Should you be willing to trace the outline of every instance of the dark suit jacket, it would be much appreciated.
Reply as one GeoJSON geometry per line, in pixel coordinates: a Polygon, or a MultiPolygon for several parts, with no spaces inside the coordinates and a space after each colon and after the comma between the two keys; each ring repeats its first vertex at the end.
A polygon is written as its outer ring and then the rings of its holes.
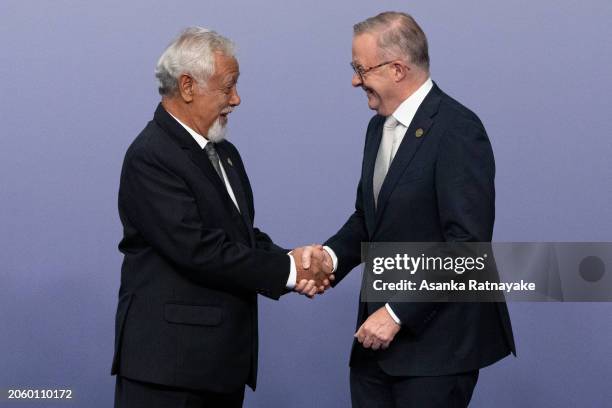
{"type": "MultiPolygon", "coordinates": [[[[367,131],[361,175],[354,212],[339,232],[325,243],[335,251],[339,261],[335,285],[361,261],[360,242],[430,242],[463,241],[489,242],[492,237],[494,218],[494,159],[489,140],[481,122],[475,114],[434,86],[419,108],[403,139],[381,188],[376,209],[373,194],[373,173],[385,117],[377,115],[371,119],[367,131]],[[423,130],[422,137],[415,137],[418,128],[423,130]]],[[[376,359],[384,371],[391,375],[421,376],[451,374],[476,369],[490,364],[515,351],[511,325],[505,303],[412,303],[391,301],[390,305],[402,322],[402,328],[388,349],[383,351],[367,351],[354,341],[351,356],[351,366],[364,359],[376,359]]],[[[371,314],[385,304],[360,302],[357,327],[371,314]]]]}
{"type": "Polygon", "coordinates": [[[217,150],[240,207],[240,213],[232,202],[225,186],[210,163],[206,154],[184,128],[166,112],[160,103],[152,120],[129,147],[124,160],[119,191],[119,211],[125,235],[118,248],[124,255],[116,319],[115,352],[111,373],[138,380],[166,385],[219,392],[232,392],[247,384],[255,388],[257,365],[257,292],[276,299],[284,292],[289,273],[290,263],[286,250],[275,245],[266,234],[253,227],[254,212],[252,191],[240,155],[234,146],[226,141],[217,144],[217,150]]]}

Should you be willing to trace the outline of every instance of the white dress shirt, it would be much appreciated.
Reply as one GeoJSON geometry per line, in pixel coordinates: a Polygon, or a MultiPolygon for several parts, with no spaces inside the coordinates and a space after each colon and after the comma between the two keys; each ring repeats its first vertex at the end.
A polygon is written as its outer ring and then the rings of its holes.
{"type": "MultiPolygon", "coordinates": [[[[405,134],[419,107],[433,86],[432,78],[428,78],[419,88],[399,105],[392,115],[398,122],[393,135],[394,138],[391,151],[391,161],[392,161],[403,139],[405,134]]],[[[388,303],[384,305],[395,322],[401,325],[401,321],[394,312],[388,303]]],[[[332,249],[326,246],[325,249],[331,257],[334,263],[334,272],[336,269],[338,260],[336,255],[332,249]]]]}
{"type": "Polygon", "coordinates": [[[428,78],[417,90],[399,105],[392,115],[399,123],[395,128],[393,148],[391,154],[391,161],[397,152],[406,132],[416,113],[419,107],[433,86],[432,78],[428,78]]]}

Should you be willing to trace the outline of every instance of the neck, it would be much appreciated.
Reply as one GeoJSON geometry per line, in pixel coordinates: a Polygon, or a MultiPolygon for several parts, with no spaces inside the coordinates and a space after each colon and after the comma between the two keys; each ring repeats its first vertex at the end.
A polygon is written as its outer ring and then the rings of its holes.
{"type": "Polygon", "coordinates": [[[195,131],[199,134],[206,138],[207,133],[209,129],[199,129],[196,123],[192,120],[188,110],[188,105],[178,98],[170,97],[163,96],[161,102],[162,105],[167,112],[176,118],[184,124],[195,131]]]}
{"type": "Polygon", "coordinates": [[[398,90],[397,102],[393,110],[394,112],[399,105],[413,94],[426,82],[429,77],[429,72],[420,72],[415,74],[412,78],[405,78],[404,83],[398,90]]]}

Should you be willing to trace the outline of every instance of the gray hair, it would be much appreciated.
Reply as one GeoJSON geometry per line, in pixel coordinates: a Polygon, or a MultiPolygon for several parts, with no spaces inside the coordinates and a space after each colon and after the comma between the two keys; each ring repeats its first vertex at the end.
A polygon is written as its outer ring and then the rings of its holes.
{"type": "Polygon", "coordinates": [[[429,59],[427,39],[423,31],[412,16],[405,13],[397,12],[384,12],[358,23],[353,26],[354,35],[366,33],[374,33],[378,34],[377,44],[380,52],[383,57],[398,58],[403,58],[426,71],[429,71],[429,59]]]}
{"type": "Polygon", "coordinates": [[[198,81],[200,87],[204,87],[209,77],[214,74],[215,66],[214,52],[220,52],[230,57],[235,57],[234,44],[228,39],[211,30],[195,26],[186,29],[168,46],[159,59],[155,71],[155,75],[158,81],[158,91],[163,96],[171,96],[177,93],[178,87],[178,81],[181,75],[188,74],[198,81]]]}

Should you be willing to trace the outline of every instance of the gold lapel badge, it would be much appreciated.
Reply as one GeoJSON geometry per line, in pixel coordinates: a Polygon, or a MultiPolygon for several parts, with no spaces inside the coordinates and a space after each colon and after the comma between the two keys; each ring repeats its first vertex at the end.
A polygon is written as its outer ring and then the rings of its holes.
{"type": "Polygon", "coordinates": [[[415,132],[415,136],[418,138],[422,137],[424,133],[423,129],[422,128],[418,128],[415,132]]]}

